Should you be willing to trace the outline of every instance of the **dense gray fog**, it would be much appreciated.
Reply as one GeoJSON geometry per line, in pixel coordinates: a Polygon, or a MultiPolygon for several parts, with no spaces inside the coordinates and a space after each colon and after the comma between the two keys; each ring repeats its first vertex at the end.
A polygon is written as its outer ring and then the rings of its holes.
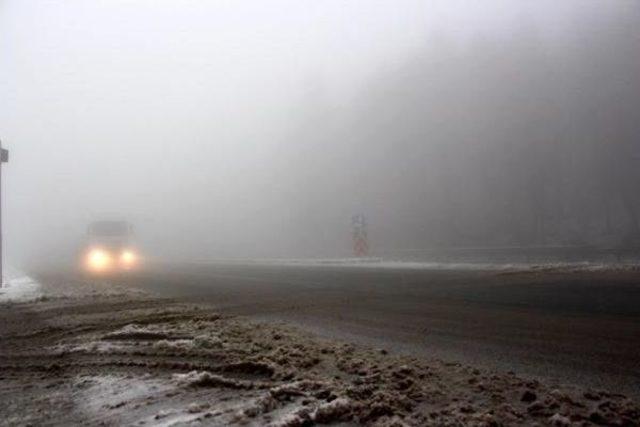
{"type": "Polygon", "coordinates": [[[20,262],[54,258],[78,245],[90,220],[123,217],[135,224],[138,237],[149,254],[184,258],[349,256],[351,249],[350,218],[355,212],[367,215],[372,254],[408,249],[473,246],[620,244],[633,241],[639,233],[640,167],[640,5],[635,1],[349,1],[43,1],[0,1],[0,138],[11,153],[11,162],[3,167],[4,227],[8,259],[20,262]]]}

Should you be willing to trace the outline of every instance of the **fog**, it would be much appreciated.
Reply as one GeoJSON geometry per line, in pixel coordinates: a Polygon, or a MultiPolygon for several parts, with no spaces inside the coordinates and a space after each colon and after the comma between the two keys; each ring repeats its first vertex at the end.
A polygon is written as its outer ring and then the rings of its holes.
{"type": "Polygon", "coordinates": [[[8,258],[17,263],[52,257],[77,245],[91,220],[116,217],[130,220],[149,255],[186,258],[253,257],[338,257],[351,255],[351,215],[362,212],[368,219],[372,254],[411,249],[470,246],[623,244],[637,238],[640,171],[640,8],[636,1],[348,1],[14,1],[0,1],[0,139],[12,156],[3,169],[4,231],[8,258]]]}

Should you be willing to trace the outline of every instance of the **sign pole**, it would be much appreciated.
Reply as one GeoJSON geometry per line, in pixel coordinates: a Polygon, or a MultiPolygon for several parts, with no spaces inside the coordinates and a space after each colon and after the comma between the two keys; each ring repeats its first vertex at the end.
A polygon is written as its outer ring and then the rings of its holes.
{"type": "Polygon", "coordinates": [[[352,227],[353,247],[354,255],[357,257],[363,257],[368,256],[369,251],[369,247],[367,231],[367,224],[365,216],[362,214],[357,214],[352,217],[352,227]]]}
{"type": "Polygon", "coordinates": [[[8,150],[2,148],[1,140],[0,143],[0,288],[4,286],[3,261],[3,245],[2,222],[2,178],[1,169],[2,163],[8,162],[8,150]]]}

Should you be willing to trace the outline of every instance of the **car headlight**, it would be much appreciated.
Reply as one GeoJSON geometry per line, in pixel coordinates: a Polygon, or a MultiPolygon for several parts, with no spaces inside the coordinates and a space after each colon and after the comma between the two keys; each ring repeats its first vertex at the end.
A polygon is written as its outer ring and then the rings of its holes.
{"type": "Polygon", "coordinates": [[[120,256],[120,262],[126,266],[130,266],[134,265],[137,261],[137,257],[136,253],[130,250],[124,250],[120,256]]]}
{"type": "Polygon", "coordinates": [[[92,249],[89,253],[87,259],[89,268],[95,271],[101,271],[106,269],[110,266],[112,262],[111,255],[107,251],[100,249],[92,249]]]}

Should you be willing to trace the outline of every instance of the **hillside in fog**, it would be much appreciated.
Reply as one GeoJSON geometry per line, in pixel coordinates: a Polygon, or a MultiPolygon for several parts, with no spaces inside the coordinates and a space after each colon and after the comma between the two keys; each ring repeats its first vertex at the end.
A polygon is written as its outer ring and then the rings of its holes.
{"type": "Polygon", "coordinates": [[[297,191],[308,194],[299,213],[321,225],[334,218],[336,206],[368,211],[376,225],[374,235],[381,246],[404,248],[477,245],[602,245],[637,244],[639,236],[640,132],[640,59],[636,49],[640,40],[640,11],[630,6],[602,14],[578,15],[553,38],[526,18],[510,37],[477,35],[464,42],[436,33],[404,61],[380,70],[348,107],[315,92],[296,138],[296,150],[290,165],[293,175],[301,174],[305,179],[293,181],[297,191]]]}

